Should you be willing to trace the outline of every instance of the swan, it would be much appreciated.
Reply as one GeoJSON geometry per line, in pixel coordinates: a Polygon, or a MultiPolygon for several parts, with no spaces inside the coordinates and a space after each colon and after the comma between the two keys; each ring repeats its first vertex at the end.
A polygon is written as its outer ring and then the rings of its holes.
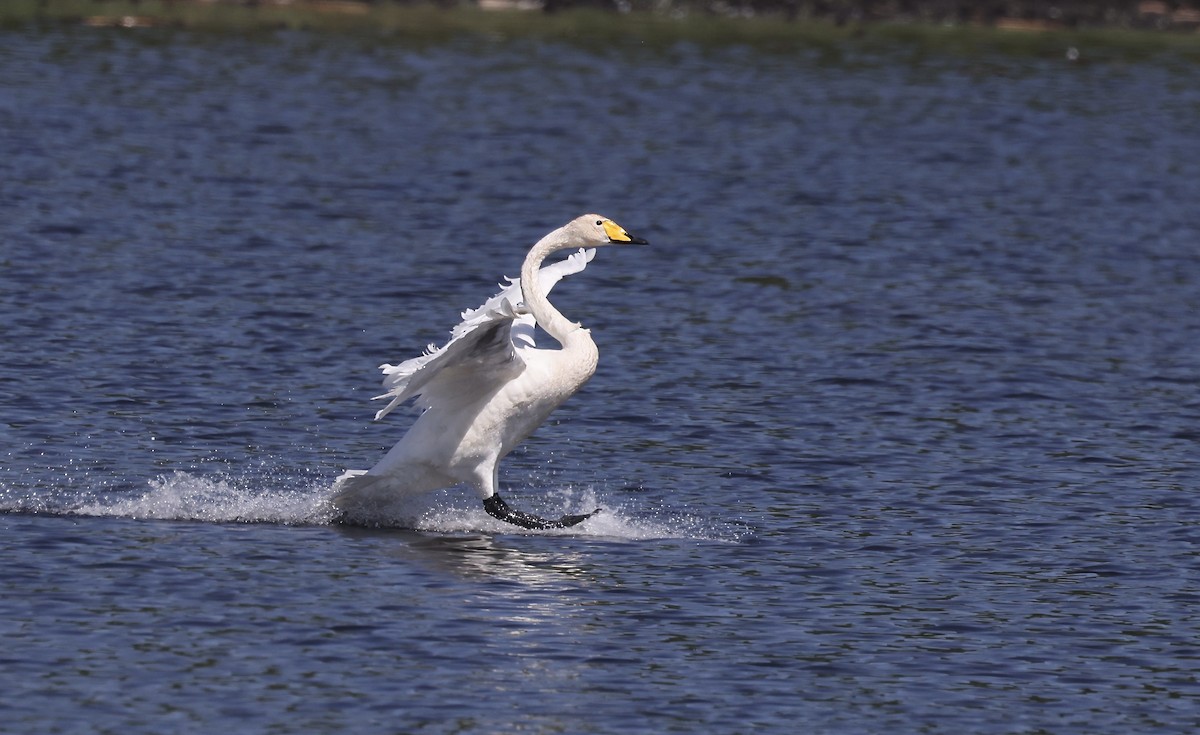
{"type": "Polygon", "coordinates": [[[481,497],[485,511],[496,518],[527,529],[564,528],[578,524],[599,511],[552,520],[511,509],[498,493],[498,463],[596,372],[599,351],[588,330],[564,317],[546,298],[551,289],[562,277],[582,271],[600,246],[646,244],[607,217],[587,213],[542,237],[526,255],[518,279],[508,279],[509,285],[478,308],[464,312],[449,341],[440,348],[430,344],[425,353],[397,365],[381,364],[386,392],[374,398],[391,400],[375,417],[377,421],[411,398],[423,411],[398,443],[371,470],[347,470],[335,482],[332,501],[342,520],[361,517],[397,498],[462,484],[471,485],[481,497]],[[536,348],[534,341],[535,324],[561,345],[556,349],[536,348]],[[543,261],[555,251],[579,248],[566,259],[542,268],[543,261]]]}

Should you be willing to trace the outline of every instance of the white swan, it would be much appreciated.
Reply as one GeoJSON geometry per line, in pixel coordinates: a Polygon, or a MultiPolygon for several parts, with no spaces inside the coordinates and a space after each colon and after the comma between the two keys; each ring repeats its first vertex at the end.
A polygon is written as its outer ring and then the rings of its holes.
{"type": "Polygon", "coordinates": [[[399,496],[420,493],[460,484],[469,484],[478,492],[489,515],[525,528],[561,528],[578,524],[596,512],[549,520],[511,509],[498,494],[498,463],[520,442],[530,435],[556,407],[572,395],[595,373],[599,352],[587,329],[563,316],[546,298],[551,289],[563,276],[582,271],[595,254],[594,247],[615,244],[646,244],[609,219],[589,213],[546,235],[531,248],[522,265],[520,278],[476,309],[464,312],[449,341],[439,349],[431,345],[425,354],[397,365],[383,364],[385,394],[375,397],[392,399],[374,418],[378,420],[411,397],[424,410],[401,440],[369,471],[348,471],[338,478],[332,502],[346,520],[370,516],[371,510],[399,496]],[[557,349],[537,349],[534,343],[534,322],[562,346],[557,349]],[[583,248],[564,260],[541,269],[541,264],[550,253],[569,248],[583,248]]]}

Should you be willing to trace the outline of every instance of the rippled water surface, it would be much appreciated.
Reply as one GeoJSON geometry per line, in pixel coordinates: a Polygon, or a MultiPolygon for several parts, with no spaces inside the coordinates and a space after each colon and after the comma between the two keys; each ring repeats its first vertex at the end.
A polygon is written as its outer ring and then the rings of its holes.
{"type": "Polygon", "coordinates": [[[554,44],[371,45],[300,35],[238,39],[101,32],[0,35],[0,582],[0,729],[24,732],[1120,733],[1192,732],[1200,726],[1200,466],[1200,218],[1200,70],[1167,62],[1132,65],[849,54],[845,59],[698,50],[588,52],[554,44]],[[492,521],[461,488],[432,496],[416,529],[332,526],[323,500],[341,469],[368,466],[404,431],[409,415],[372,423],[377,364],[412,356],[490,294],[538,236],[584,211],[601,211],[654,243],[646,249],[608,250],[554,292],[559,308],[590,327],[602,351],[599,374],[503,466],[501,480],[513,505],[550,515],[603,505],[607,512],[570,532],[526,534],[492,521]]]}

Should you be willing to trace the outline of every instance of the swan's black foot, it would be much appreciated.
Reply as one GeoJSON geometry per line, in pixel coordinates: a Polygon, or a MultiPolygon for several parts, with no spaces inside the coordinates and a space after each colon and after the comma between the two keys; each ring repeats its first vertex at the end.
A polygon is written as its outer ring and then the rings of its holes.
{"type": "Polygon", "coordinates": [[[557,520],[544,519],[527,513],[511,509],[497,493],[482,501],[486,512],[496,518],[523,528],[532,529],[545,529],[566,528],[579,524],[602,510],[598,509],[590,513],[579,515],[565,515],[557,520]]]}

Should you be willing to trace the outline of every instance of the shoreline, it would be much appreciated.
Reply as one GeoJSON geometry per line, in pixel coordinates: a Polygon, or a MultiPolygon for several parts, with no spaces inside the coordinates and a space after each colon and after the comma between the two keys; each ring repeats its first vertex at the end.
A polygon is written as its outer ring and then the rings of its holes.
{"type": "MultiPolygon", "coordinates": [[[[940,51],[969,56],[993,52],[1009,55],[1077,60],[1067,50],[1088,49],[1087,60],[1135,60],[1171,53],[1190,61],[1200,61],[1200,12],[1196,13],[1197,29],[1158,24],[1130,24],[1126,15],[1108,14],[1122,22],[1105,25],[1052,21],[1035,17],[973,17],[953,22],[902,14],[882,15],[872,7],[921,7],[923,3],[810,3],[794,0],[790,7],[796,11],[823,6],[859,9],[843,17],[817,13],[791,14],[779,12],[787,0],[771,0],[763,12],[746,12],[736,17],[698,10],[613,12],[593,6],[547,12],[536,4],[545,0],[480,0],[481,4],[442,6],[427,3],[363,2],[359,0],[12,0],[0,7],[0,30],[64,28],[76,27],[129,32],[158,29],[247,34],[291,30],[354,36],[383,41],[443,41],[466,36],[500,40],[522,39],[557,40],[600,46],[669,46],[685,42],[707,47],[745,45],[779,51],[844,47],[899,46],[919,52],[940,51]]],[[[1157,9],[1165,4],[1141,2],[1137,7],[1157,9]]],[[[939,7],[958,7],[942,2],[939,7]]]]}

